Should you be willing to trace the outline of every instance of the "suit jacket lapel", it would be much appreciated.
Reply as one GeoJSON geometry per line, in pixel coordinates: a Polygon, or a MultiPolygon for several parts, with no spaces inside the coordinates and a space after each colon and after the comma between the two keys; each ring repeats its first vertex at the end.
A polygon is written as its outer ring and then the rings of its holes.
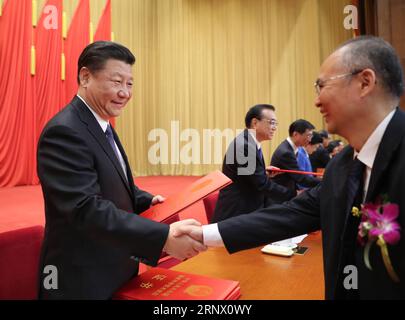
{"type": "MultiPolygon", "coordinates": [[[[347,185],[349,176],[349,172],[351,168],[351,164],[353,161],[354,149],[350,146],[343,152],[345,152],[342,156],[341,163],[338,167],[336,173],[338,177],[344,177],[344,179],[340,179],[343,183],[343,185],[337,186],[339,188],[336,190],[347,190],[347,185]]],[[[347,202],[349,201],[347,192],[339,192],[344,196],[339,200],[343,204],[344,212],[344,223],[343,236],[346,232],[347,224],[348,224],[348,220],[351,214],[351,209],[352,203],[347,202]]]]}
{"type": "MultiPolygon", "coordinates": [[[[332,196],[330,199],[333,199],[333,206],[336,211],[338,216],[332,217],[336,224],[335,231],[339,234],[343,235],[346,228],[347,221],[350,213],[350,204],[348,204],[347,183],[350,168],[353,158],[353,149],[351,146],[347,146],[338,156],[340,158],[335,160],[339,162],[334,163],[333,170],[330,174],[331,176],[331,182],[329,183],[333,188],[333,190],[329,190],[334,194],[327,197],[332,196]]],[[[328,210],[326,207],[325,209],[327,212],[328,210]]]]}
{"type": "Polygon", "coordinates": [[[78,113],[81,120],[86,123],[89,131],[100,145],[118,172],[122,180],[131,196],[132,198],[132,192],[125,177],[123,170],[120,163],[110,145],[105,135],[97,121],[88,109],[86,105],[77,97],[75,97],[72,102],[72,105],[79,109],[78,113]]]}
{"type": "Polygon", "coordinates": [[[378,194],[377,194],[379,183],[382,177],[384,172],[389,168],[389,164],[391,159],[399,145],[402,140],[402,138],[405,133],[405,129],[404,125],[405,121],[405,113],[402,111],[397,109],[393,117],[387,127],[380,144],[378,149],[371,173],[370,180],[366,197],[366,202],[374,201],[378,194]]]}
{"type": "MultiPolygon", "coordinates": [[[[333,205],[337,217],[331,217],[330,221],[334,221],[334,232],[336,232],[334,248],[338,252],[337,269],[339,273],[343,268],[343,262],[344,244],[346,232],[348,225],[348,220],[351,214],[350,205],[352,204],[348,204],[347,183],[351,164],[353,160],[353,155],[354,151],[352,147],[348,145],[345,149],[341,151],[339,162],[333,167],[334,171],[332,173],[334,178],[332,182],[334,197],[333,205]],[[337,243],[339,243],[339,247],[336,247],[337,243]]],[[[338,283],[341,279],[337,276],[336,276],[333,290],[336,295],[336,290],[338,287],[338,283]]]]}

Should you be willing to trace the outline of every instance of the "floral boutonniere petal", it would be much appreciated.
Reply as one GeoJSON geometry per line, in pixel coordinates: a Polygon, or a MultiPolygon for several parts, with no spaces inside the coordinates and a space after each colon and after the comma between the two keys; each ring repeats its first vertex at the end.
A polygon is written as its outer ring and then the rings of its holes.
{"type": "MultiPolygon", "coordinates": [[[[372,270],[369,258],[370,248],[375,241],[380,248],[383,259],[383,261],[388,273],[393,281],[399,282],[399,278],[393,267],[389,256],[388,245],[394,245],[398,243],[401,237],[400,230],[401,229],[397,219],[399,215],[399,205],[388,202],[384,203],[379,202],[363,204],[360,212],[361,218],[361,222],[359,226],[358,237],[360,244],[365,245],[364,253],[363,254],[365,265],[371,270],[372,270]]],[[[353,216],[355,214],[352,209],[353,216]]]]}
{"type": "Polygon", "coordinates": [[[397,204],[387,204],[383,206],[381,214],[376,211],[370,210],[369,212],[370,220],[375,227],[370,230],[370,236],[377,238],[381,235],[384,239],[387,244],[394,245],[400,240],[400,225],[396,220],[399,214],[399,208],[397,204]]]}

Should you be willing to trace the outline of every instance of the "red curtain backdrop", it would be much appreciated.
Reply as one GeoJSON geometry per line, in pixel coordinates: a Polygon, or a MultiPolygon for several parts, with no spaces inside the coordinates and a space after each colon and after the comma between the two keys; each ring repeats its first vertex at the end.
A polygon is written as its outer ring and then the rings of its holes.
{"type": "MultiPolygon", "coordinates": [[[[36,173],[36,150],[38,138],[43,127],[50,118],[55,114],[73,97],[77,90],[77,61],[81,52],[89,42],[89,31],[90,15],[89,0],[80,0],[70,25],[67,38],[64,42],[62,36],[62,22],[63,0],[47,0],[44,6],[50,5],[56,7],[57,21],[57,29],[50,29],[43,22],[51,14],[42,12],[36,28],[32,27],[32,0],[3,0],[2,16],[0,16],[0,162],[0,187],[7,187],[38,184],[38,179],[36,173]],[[64,51],[66,58],[66,81],[61,81],[61,55],[64,51]],[[30,74],[32,44],[35,46],[35,75],[30,74]]],[[[111,4],[108,0],[102,19],[97,30],[97,39],[111,32],[111,4]]]]}
{"type": "Polygon", "coordinates": [[[105,7],[98,24],[97,29],[94,36],[94,41],[104,40],[109,41],[111,40],[111,31],[112,33],[111,24],[111,0],[107,0],[105,7]]]}
{"type": "Polygon", "coordinates": [[[76,9],[72,20],[69,29],[65,43],[66,66],[65,95],[65,102],[68,103],[77,92],[78,88],[77,79],[77,62],[81,52],[89,44],[90,36],[90,13],[89,0],[80,0],[80,1],[76,9]]]}
{"type": "Polygon", "coordinates": [[[62,42],[62,22],[63,0],[48,0],[44,6],[55,6],[57,17],[57,29],[49,29],[45,19],[49,20],[52,13],[42,14],[36,28],[36,44],[35,42],[37,57],[36,62],[37,70],[35,78],[36,88],[37,124],[37,138],[38,138],[44,126],[52,116],[56,114],[64,105],[64,84],[61,78],[61,64],[62,42]]]}
{"type": "Polygon", "coordinates": [[[30,184],[38,183],[36,172],[36,112],[33,85],[34,79],[30,74],[30,57],[33,34],[32,19],[32,1],[23,1],[7,0],[3,7],[3,13],[0,19],[0,119],[0,187],[30,184]]]}

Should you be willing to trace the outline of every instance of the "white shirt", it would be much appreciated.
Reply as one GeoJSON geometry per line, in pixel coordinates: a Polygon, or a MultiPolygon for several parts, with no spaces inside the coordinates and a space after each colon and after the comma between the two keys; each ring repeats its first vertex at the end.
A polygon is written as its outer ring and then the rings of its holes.
{"type": "Polygon", "coordinates": [[[298,150],[298,148],[294,143],[290,137],[289,137],[286,139],[289,144],[290,144],[294,151],[295,156],[297,156],[298,150]]]}
{"type": "Polygon", "coordinates": [[[251,129],[248,129],[249,134],[251,135],[257,146],[258,150],[262,149],[261,148],[261,143],[257,141],[255,133],[255,131],[251,129]]]}
{"type": "Polygon", "coordinates": [[[396,110],[396,109],[392,110],[377,127],[369,137],[359,152],[354,151],[354,157],[356,157],[366,166],[366,170],[364,178],[363,201],[366,197],[370,180],[372,169],[376,156],[380,143],[388,125],[392,118],[396,110]]]}
{"type": "MultiPolygon", "coordinates": [[[[366,171],[364,179],[363,201],[367,193],[372,169],[375,159],[380,143],[389,123],[391,120],[396,110],[395,109],[387,115],[384,119],[377,127],[369,137],[358,154],[357,152],[354,153],[354,157],[358,156],[358,159],[366,165],[366,171]]],[[[203,234],[204,244],[208,246],[217,247],[223,247],[224,245],[223,241],[218,229],[218,225],[216,222],[215,224],[203,225],[203,234]]],[[[292,142],[288,137],[287,140],[294,147],[295,146],[292,142]]]]}
{"type": "MultiPolygon", "coordinates": [[[[86,102],[83,98],[78,95],[77,96],[78,98],[83,101],[83,102],[88,108],[94,116],[97,121],[99,124],[103,132],[105,133],[107,128],[109,124],[109,122],[100,117],[86,102]]],[[[115,141],[114,142],[114,143],[117,153],[119,156],[119,161],[123,170],[125,178],[127,179],[127,172],[125,162],[123,158],[115,141]]]]}

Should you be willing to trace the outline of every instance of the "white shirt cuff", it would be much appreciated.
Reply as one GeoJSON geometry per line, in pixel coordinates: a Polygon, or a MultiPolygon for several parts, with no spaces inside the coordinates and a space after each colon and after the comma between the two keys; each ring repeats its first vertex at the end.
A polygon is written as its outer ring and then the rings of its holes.
{"type": "Polygon", "coordinates": [[[215,224],[203,225],[203,237],[204,245],[211,247],[223,247],[224,245],[222,238],[219,232],[218,225],[216,222],[215,224]]]}

